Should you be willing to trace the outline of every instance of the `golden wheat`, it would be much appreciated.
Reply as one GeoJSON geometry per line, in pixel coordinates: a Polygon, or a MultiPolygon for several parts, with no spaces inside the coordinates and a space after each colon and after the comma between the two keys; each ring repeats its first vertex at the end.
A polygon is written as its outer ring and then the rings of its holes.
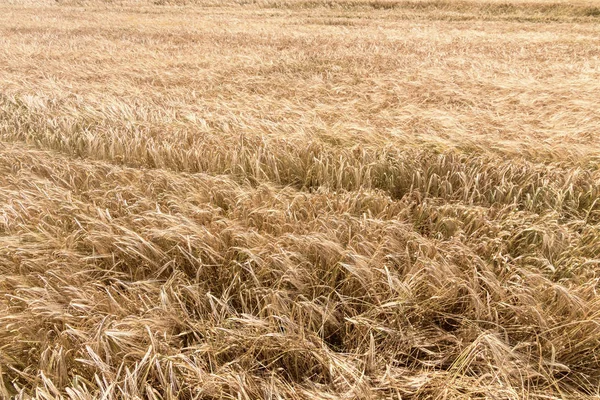
{"type": "Polygon", "coordinates": [[[11,0],[0,8],[0,399],[336,399],[340,398],[449,399],[600,399],[600,4],[594,1],[567,1],[243,0],[60,0],[11,0]]]}

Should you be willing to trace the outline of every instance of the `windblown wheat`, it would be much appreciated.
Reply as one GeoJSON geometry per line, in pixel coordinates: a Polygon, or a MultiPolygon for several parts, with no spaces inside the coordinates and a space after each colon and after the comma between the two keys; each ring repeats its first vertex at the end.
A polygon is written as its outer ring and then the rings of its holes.
{"type": "Polygon", "coordinates": [[[391,398],[600,399],[600,4],[589,2],[521,2],[344,0],[188,1],[127,2],[14,0],[0,9],[0,399],[264,399],[391,398]]]}

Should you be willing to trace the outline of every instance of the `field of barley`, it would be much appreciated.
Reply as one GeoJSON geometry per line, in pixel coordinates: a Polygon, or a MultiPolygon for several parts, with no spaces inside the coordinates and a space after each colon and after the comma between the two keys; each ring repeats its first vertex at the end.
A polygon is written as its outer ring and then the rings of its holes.
{"type": "Polygon", "coordinates": [[[520,0],[0,0],[0,399],[86,400],[157,399],[600,399],[600,1],[520,0]]]}

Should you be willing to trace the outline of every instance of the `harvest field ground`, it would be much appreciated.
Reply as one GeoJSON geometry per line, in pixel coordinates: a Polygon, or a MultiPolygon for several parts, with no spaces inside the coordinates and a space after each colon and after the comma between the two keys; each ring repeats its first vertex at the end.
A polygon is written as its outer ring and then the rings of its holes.
{"type": "Polygon", "coordinates": [[[277,0],[253,1],[69,1],[11,0],[0,5],[0,399],[13,399],[600,399],[600,2],[533,1],[277,0]]]}

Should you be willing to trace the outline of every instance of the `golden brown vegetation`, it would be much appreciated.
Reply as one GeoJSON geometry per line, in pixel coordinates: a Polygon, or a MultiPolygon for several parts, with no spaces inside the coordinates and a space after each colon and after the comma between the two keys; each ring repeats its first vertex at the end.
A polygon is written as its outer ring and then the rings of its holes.
{"type": "Polygon", "coordinates": [[[0,398],[24,399],[323,399],[332,398],[475,399],[592,399],[600,396],[600,4],[589,2],[521,2],[341,0],[189,1],[125,2],[16,0],[0,8],[0,398]]]}

